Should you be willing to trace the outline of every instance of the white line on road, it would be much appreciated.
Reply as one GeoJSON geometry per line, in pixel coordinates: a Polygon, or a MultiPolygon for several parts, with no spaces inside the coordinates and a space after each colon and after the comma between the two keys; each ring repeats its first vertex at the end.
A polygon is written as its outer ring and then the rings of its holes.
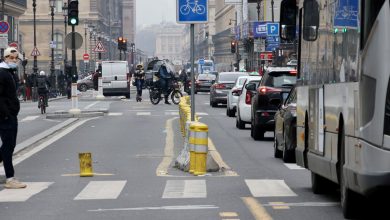
{"type": "Polygon", "coordinates": [[[280,180],[260,179],[246,179],[245,181],[253,196],[254,197],[284,197],[297,196],[287,185],[284,181],[285,180],[280,180]]]}
{"type": "Polygon", "coordinates": [[[151,112],[137,112],[136,115],[139,116],[147,116],[151,115],[151,112]]]}
{"type": "Polygon", "coordinates": [[[113,113],[108,113],[108,116],[121,116],[124,114],[120,112],[111,112],[113,113]]]}
{"type": "Polygon", "coordinates": [[[91,212],[96,212],[115,211],[138,211],[157,210],[192,210],[211,209],[217,209],[220,207],[213,205],[184,205],[180,206],[171,206],[151,207],[147,207],[127,208],[121,208],[107,209],[103,209],[87,210],[91,212]]]}
{"type": "Polygon", "coordinates": [[[124,187],[127,181],[92,181],[73,199],[76,200],[90,200],[109,199],[116,199],[119,195],[124,187]]]}
{"type": "Polygon", "coordinates": [[[208,113],[204,112],[196,112],[195,114],[199,116],[202,115],[210,115],[208,113]]]}
{"type": "Polygon", "coordinates": [[[22,189],[3,189],[0,193],[0,202],[23,202],[27,200],[34,195],[48,188],[54,182],[26,182],[27,186],[26,188],[22,189]]]}
{"type": "Polygon", "coordinates": [[[338,202],[304,202],[300,203],[285,203],[277,204],[273,203],[263,204],[263,206],[270,206],[274,207],[277,206],[284,206],[301,207],[323,207],[334,206],[338,206],[341,204],[338,202]]]}
{"type": "Polygon", "coordinates": [[[168,169],[173,159],[174,153],[173,154],[174,142],[174,138],[173,125],[173,120],[177,119],[177,117],[173,117],[175,118],[168,119],[166,123],[166,138],[165,142],[164,155],[163,159],[158,166],[156,170],[156,175],[159,176],[167,176],[168,174],[168,169]]]}
{"type": "Polygon", "coordinates": [[[84,109],[88,109],[100,102],[101,101],[96,101],[92,103],[84,108],[84,109]]]}
{"type": "Polygon", "coordinates": [[[284,163],[284,165],[288,168],[292,170],[299,170],[306,169],[302,167],[297,165],[298,164],[284,163]]]}
{"type": "Polygon", "coordinates": [[[25,117],[25,118],[21,120],[21,122],[30,121],[34,120],[40,117],[41,116],[29,116],[25,117]]]}
{"type": "Polygon", "coordinates": [[[179,112],[175,112],[171,111],[173,112],[165,112],[165,115],[172,116],[178,116],[179,114],[179,112]]]}
{"type": "Polygon", "coordinates": [[[205,180],[168,180],[166,184],[164,192],[162,198],[166,199],[169,198],[205,198],[207,197],[206,184],[205,180]]]}

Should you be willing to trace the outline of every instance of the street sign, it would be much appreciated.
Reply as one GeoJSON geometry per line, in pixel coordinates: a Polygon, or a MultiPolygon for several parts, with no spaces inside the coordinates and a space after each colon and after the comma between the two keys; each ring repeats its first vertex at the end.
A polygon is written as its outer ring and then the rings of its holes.
{"type": "Polygon", "coordinates": [[[89,60],[89,54],[83,54],[83,60],[89,60]]]}
{"type": "Polygon", "coordinates": [[[8,47],[8,34],[4,33],[0,34],[0,48],[3,48],[4,49],[8,47]]]}
{"type": "Polygon", "coordinates": [[[176,8],[177,14],[177,23],[188,23],[192,24],[197,23],[207,23],[208,21],[208,0],[177,0],[176,8]]]}
{"type": "Polygon", "coordinates": [[[52,49],[56,48],[56,42],[54,41],[50,41],[49,45],[51,49],[52,47],[52,49]]]}
{"type": "Polygon", "coordinates": [[[95,52],[106,52],[106,50],[103,45],[101,41],[98,41],[95,48],[92,50],[95,52]]]}
{"type": "Polygon", "coordinates": [[[1,34],[8,33],[10,27],[8,22],[6,21],[0,21],[0,32],[1,34]]]}
{"type": "Polygon", "coordinates": [[[38,51],[37,47],[34,47],[33,51],[31,52],[31,56],[40,56],[40,52],[38,51]]]}
{"type": "Polygon", "coordinates": [[[78,49],[82,46],[83,42],[83,38],[81,34],[77,32],[75,32],[75,48],[72,48],[72,32],[71,32],[67,34],[65,40],[66,47],[69,49],[78,49]]]}
{"type": "Polygon", "coordinates": [[[13,42],[9,43],[10,48],[11,47],[15,47],[14,48],[18,49],[18,43],[16,42],[13,42]]]}
{"type": "Polygon", "coordinates": [[[267,22],[254,22],[253,29],[253,35],[255,38],[259,38],[266,37],[267,35],[267,22]]]}
{"type": "Polygon", "coordinates": [[[199,59],[199,63],[200,65],[204,65],[205,61],[204,59],[199,59]]]}
{"type": "Polygon", "coordinates": [[[344,27],[357,28],[358,26],[359,1],[357,0],[351,0],[347,1],[345,0],[341,0],[336,2],[336,14],[334,20],[334,26],[340,27],[344,27]]]}
{"type": "Polygon", "coordinates": [[[279,23],[267,23],[267,36],[279,36],[279,23]]]}

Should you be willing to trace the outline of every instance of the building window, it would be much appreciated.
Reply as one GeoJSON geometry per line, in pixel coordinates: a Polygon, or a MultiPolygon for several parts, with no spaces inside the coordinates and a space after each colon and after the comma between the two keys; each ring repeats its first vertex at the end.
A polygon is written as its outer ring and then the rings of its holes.
{"type": "Polygon", "coordinates": [[[61,13],[62,15],[63,0],[56,0],[54,12],[57,14],[57,13],[61,13]]]}
{"type": "Polygon", "coordinates": [[[57,60],[61,60],[64,58],[62,57],[64,45],[62,44],[64,43],[63,40],[63,35],[59,33],[55,33],[54,36],[54,40],[56,44],[56,47],[54,49],[54,59],[57,60]]]}

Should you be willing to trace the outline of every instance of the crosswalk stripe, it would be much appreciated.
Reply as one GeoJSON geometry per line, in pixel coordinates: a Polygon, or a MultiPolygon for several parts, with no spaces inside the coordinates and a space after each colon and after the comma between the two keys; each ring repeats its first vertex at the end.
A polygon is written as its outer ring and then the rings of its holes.
{"type": "Polygon", "coordinates": [[[48,188],[54,182],[25,182],[27,185],[27,187],[23,189],[4,189],[0,191],[0,202],[23,202],[27,200],[34,195],[48,188]]]}
{"type": "Polygon", "coordinates": [[[20,121],[22,122],[35,120],[36,119],[40,117],[38,116],[28,116],[24,118],[20,121]]]}
{"type": "Polygon", "coordinates": [[[285,180],[281,180],[259,179],[246,179],[245,181],[253,197],[284,197],[297,196],[287,185],[284,181],[285,180]]]}
{"type": "Polygon", "coordinates": [[[109,199],[116,199],[119,195],[124,187],[127,181],[92,181],[73,199],[76,200],[90,200],[109,199]]]}
{"type": "Polygon", "coordinates": [[[179,115],[179,112],[165,112],[165,115],[168,115],[173,116],[171,115],[175,116],[179,115]]]}
{"type": "Polygon", "coordinates": [[[151,115],[151,112],[137,112],[136,115],[138,116],[142,116],[140,115],[144,116],[147,115],[151,115]]]}
{"type": "Polygon", "coordinates": [[[306,169],[302,167],[297,165],[298,164],[284,163],[284,165],[288,168],[292,170],[299,170],[306,169]]]}
{"type": "Polygon", "coordinates": [[[202,115],[210,115],[208,113],[204,112],[196,112],[195,114],[199,116],[202,115]]]}
{"type": "Polygon", "coordinates": [[[108,113],[108,116],[121,116],[124,114],[120,112],[111,112],[113,113],[108,113]]]}
{"type": "Polygon", "coordinates": [[[169,198],[205,198],[207,197],[206,184],[205,180],[168,180],[166,184],[162,198],[166,199],[169,198]]]}

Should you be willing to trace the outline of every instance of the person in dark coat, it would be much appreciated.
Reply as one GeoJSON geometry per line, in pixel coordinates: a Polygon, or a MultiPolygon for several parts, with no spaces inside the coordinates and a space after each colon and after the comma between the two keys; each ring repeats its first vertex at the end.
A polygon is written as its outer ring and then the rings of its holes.
{"type": "Polygon", "coordinates": [[[18,121],[17,116],[20,110],[20,105],[19,100],[17,97],[17,83],[14,76],[17,68],[18,56],[18,51],[14,47],[10,47],[4,50],[4,62],[0,63],[0,136],[2,143],[0,150],[1,160],[2,158],[6,177],[7,178],[4,187],[12,189],[25,188],[27,185],[14,178],[14,169],[12,160],[13,154],[16,144],[18,125],[18,121]]]}

